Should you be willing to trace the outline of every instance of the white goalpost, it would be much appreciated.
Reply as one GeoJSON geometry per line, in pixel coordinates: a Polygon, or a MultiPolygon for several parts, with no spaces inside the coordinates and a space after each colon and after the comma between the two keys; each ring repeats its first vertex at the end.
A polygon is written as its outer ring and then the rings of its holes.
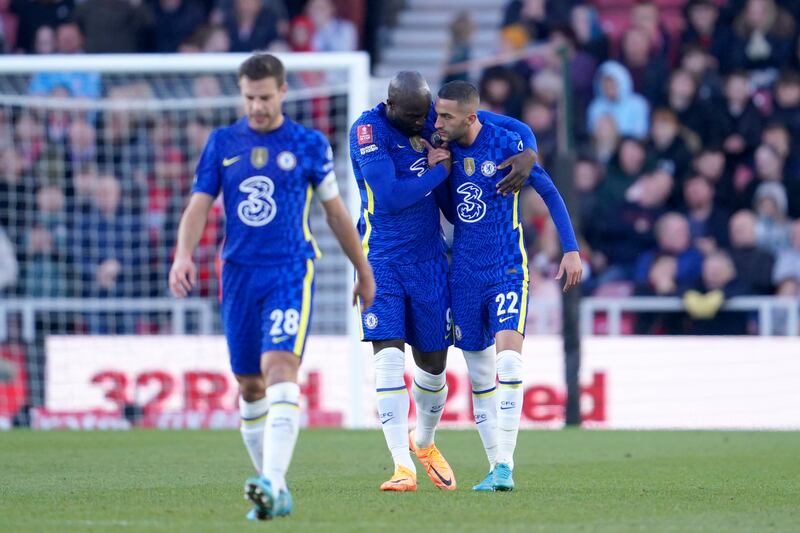
{"type": "MultiPolygon", "coordinates": [[[[222,239],[221,209],[215,208],[198,250],[200,281],[197,292],[185,302],[170,298],[166,281],[178,220],[189,193],[194,167],[210,130],[233,122],[240,114],[235,70],[250,54],[167,54],[157,55],[0,56],[0,267],[9,274],[0,277],[0,414],[0,426],[15,417],[24,419],[30,407],[56,412],[67,409],[49,399],[48,376],[71,375],[70,353],[50,354],[53,339],[90,339],[99,336],[218,335],[218,249],[222,239]]],[[[326,133],[333,147],[340,188],[355,221],[361,204],[349,160],[348,126],[370,105],[369,58],[365,52],[331,53],[275,54],[285,63],[290,89],[283,109],[292,119],[326,133]]],[[[357,326],[349,300],[353,271],[325,222],[321,207],[315,202],[310,222],[323,254],[318,266],[311,335],[332,335],[349,338],[347,373],[353,383],[364,381],[364,364],[355,330],[357,326]]],[[[114,374],[121,384],[97,376],[108,362],[99,354],[75,355],[74,362],[98,367],[86,383],[74,377],[72,395],[86,395],[85,408],[96,411],[153,403],[155,395],[163,408],[183,409],[188,368],[164,365],[164,373],[176,372],[180,377],[141,378],[141,374],[114,374]]],[[[341,422],[349,426],[364,426],[360,396],[353,393],[341,422]]],[[[196,385],[206,400],[220,385],[214,376],[196,385]]]]}

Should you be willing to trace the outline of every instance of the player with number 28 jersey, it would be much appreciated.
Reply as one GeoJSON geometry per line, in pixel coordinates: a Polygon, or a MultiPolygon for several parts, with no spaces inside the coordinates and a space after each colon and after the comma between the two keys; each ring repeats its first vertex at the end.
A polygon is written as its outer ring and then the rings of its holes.
{"type": "Polygon", "coordinates": [[[222,191],[226,215],[226,238],[222,254],[223,260],[239,264],[267,266],[301,257],[309,259],[320,257],[307,222],[313,191],[326,180],[335,181],[331,148],[327,140],[320,132],[306,128],[286,117],[279,128],[268,133],[261,133],[249,128],[246,116],[230,126],[217,129],[212,132],[198,165],[193,192],[202,192],[216,197],[222,191]]]}
{"type": "Polygon", "coordinates": [[[302,355],[310,315],[311,297],[314,285],[314,259],[320,256],[309,226],[309,213],[313,192],[327,181],[335,183],[331,148],[324,136],[317,131],[308,129],[285,117],[282,125],[274,131],[261,133],[251,129],[244,117],[231,126],[213,131],[198,165],[196,181],[192,190],[215,196],[222,192],[227,216],[223,260],[223,293],[231,297],[223,299],[223,318],[226,331],[236,327],[238,334],[228,336],[235,373],[251,374],[259,372],[259,355],[265,351],[279,349],[302,355]],[[262,335],[262,323],[270,325],[266,335],[262,335]],[[274,289],[288,287],[288,291],[274,289]]]}
{"type": "Polygon", "coordinates": [[[368,306],[374,300],[374,275],[360,248],[358,235],[337,188],[331,147],[322,134],[299,125],[283,114],[282,103],[288,90],[285,68],[280,60],[271,54],[256,53],[239,65],[238,80],[245,117],[232,125],[212,131],[200,160],[191,196],[180,222],[175,256],[169,277],[170,290],[177,297],[187,297],[197,280],[197,269],[192,257],[208,219],[208,213],[218,195],[222,192],[226,218],[226,239],[223,250],[221,309],[231,366],[239,386],[240,432],[257,474],[245,480],[244,493],[253,506],[246,516],[248,520],[267,520],[293,513],[293,500],[286,478],[300,425],[300,391],[298,373],[309,329],[314,283],[314,260],[320,255],[308,225],[312,194],[319,196],[329,227],[360,277],[353,290],[353,303],[358,298],[368,306]]]}

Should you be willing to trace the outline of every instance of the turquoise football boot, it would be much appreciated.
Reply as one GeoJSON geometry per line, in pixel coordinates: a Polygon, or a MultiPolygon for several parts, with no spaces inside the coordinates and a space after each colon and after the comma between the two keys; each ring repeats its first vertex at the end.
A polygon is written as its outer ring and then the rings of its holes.
{"type": "Polygon", "coordinates": [[[512,491],[515,485],[513,480],[512,469],[506,464],[497,464],[493,472],[493,478],[492,485],[495,491],[512,491]]]}
{"type": "Polygon", "coordinates": [[[495,471],[491,470],[482,481],[472,487],[472,491],[487,492],[492,492],[495,490],[493,486],[494,476],[494,472],[495,471]]]}
{"type": "Polygon", "coordinates": [[[280,490],[275,502],[274,509],[274,516],[288,516],[293,511],[293,499],[290,491],[287,486],[286,490],[280,490]]]}
{"type": "Polygon", "coordinates": [[[270,519],[267,515],[259,513],[256,507],[253,507],[246,515],[246,519],[249,521],[264,521],[270,519]]]}
{"type": "MultiPolygon", "coordinates": [[[[253,513],[256,519],[268,520],[276,516],[276,498],[273,492],[270,481],[259,477],[252,477],[247,480],[244,487],[245,499],[249,500],[254,506],[253,513]]],[[[250,517],[250,513],[248,513],[248,518],[250,517]]]]}

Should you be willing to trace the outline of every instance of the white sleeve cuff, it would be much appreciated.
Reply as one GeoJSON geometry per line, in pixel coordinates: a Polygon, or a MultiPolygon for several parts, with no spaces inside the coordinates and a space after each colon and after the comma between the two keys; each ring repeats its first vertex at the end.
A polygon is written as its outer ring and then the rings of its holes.
{"type": "Polygon", "coordinates": [[[326,201],[334,199],[340,194],[338,185],[334,171],[330,171],[320,184],[319,184],[315,190],[321,201],[326,201]]]}

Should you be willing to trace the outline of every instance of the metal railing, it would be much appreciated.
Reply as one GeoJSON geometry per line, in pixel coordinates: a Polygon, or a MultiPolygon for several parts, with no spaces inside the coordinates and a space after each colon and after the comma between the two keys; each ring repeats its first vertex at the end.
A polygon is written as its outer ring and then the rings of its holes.
{"type": "MultiPolygon", "coordinates": [[[[62,312],[89,313],[168,313],[172,334],[187,334],[187,318],[190,313],[197,314],[196,331],[205,335],[214,333],[214,306],[212,301],[204,299],[138,298],[105,299],[99,298],[11,298],[0,300],[0,343],[8,340],[9,316],[15,314],[20,316],[22,339],[26,342],[33,342],[36,338],[36,314],[62,312]]],[[[622,315],[626,312],[682,312],[686,310],[681,299],[676,297],[586,297],[581,300],[580,313],[580,324],[583,335],[592,334],[594,317],[598,313],[606,313],[608,322],[608,335],[622,335],[622,315]]],[[[794,298],[762,296],[742,296],[726,301],[721,311],[745,311],[757,312],[759,335],[766,336],[775,335],[775,316],[780,315],[785,322],[785,334],[789,336],[800,336],[800,301],[794,298]]],[[[549,315],[558,304],[531,303],[531,311],[538,311],[542,317],[549,315]]],[[[545,333],[550,330],[544,320],[528,333],[537,334],[545,333]]]]}
{"type": "Polygon", "coordinates": [[[16,314],[21,315],[21,325],[22,339],[26,342],[34,342],[36,338],[36,318],[39,313],[67,312],[86,313],[113,313],[117,312],[136,313],[169,313],[171,329],[172,334],[185,334],[187,330],[187,314],[197,313],[197,331],[202,334],[212,334],[214,327],[214,307],[211,301],[202,299],[146,298],[122,298],[114,299],[92,298],[12,298],[0,300],[0,343],[8,339],[9,315],[16,314]]]}
{"type": "MultiPolygon", "coordinates": [[[[581,332],[585,335],[593,333],[592,321],[596,313],[603,312],[607,314],[608,324],[608,335],[621,335],[622,313],[627,312],[682,312],[686,309],[680,297],[586,297],[581,300],[580,317],[581,332]]],[[[721,311],[748,311],[757,312],[759,335],[770,336],[775,334],[775,324],[774,317],[776,312],[782,314],[786,321],[786,336],[796,336],[800,335],[800,301],[794,298],[766,296],[741,296],[730,299],[723,304],[721,311]]]]}

